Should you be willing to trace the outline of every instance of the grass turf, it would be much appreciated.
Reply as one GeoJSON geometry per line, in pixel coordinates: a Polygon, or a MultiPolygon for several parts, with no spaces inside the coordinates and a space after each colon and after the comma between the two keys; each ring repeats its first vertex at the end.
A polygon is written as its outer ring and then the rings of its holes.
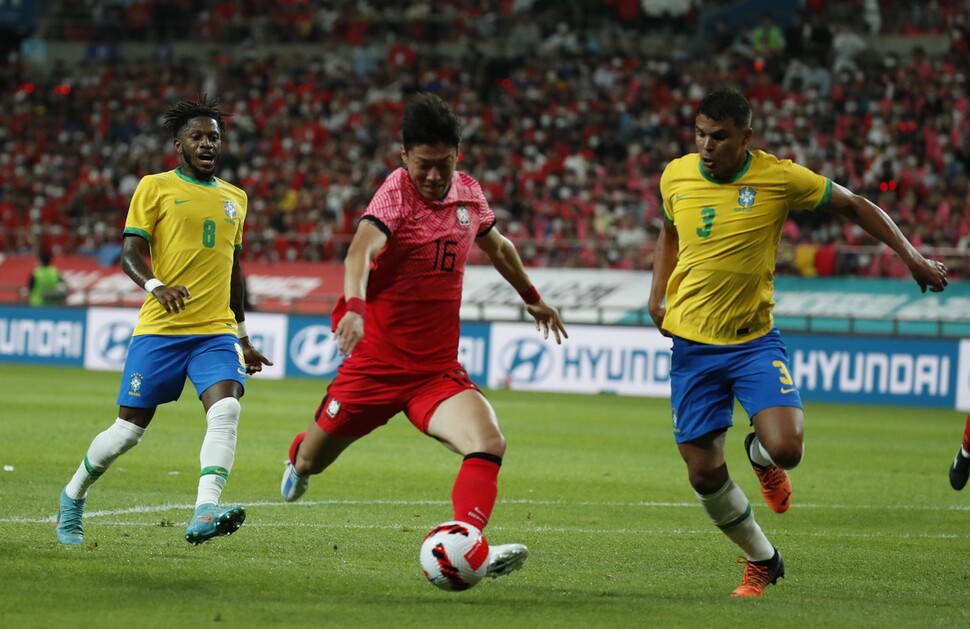
{"type": "Polygon", "coordinates": [[[728,597],[741,575],[737,549],[712,526],[697,504],[670,434],[668,400],[488,391],[509,441],[497,505],[487,535],[492,543],[524,542],[532,552],[523,570],[460,593],[441,592],[424,581],[418,562],[419,543],[432,525],[451,518],[449,495],[459,458],[397,418],[347,451],[327,473],[314,478],[303,501],[284,505],[277,494],[282,462],[293,434],[304,429],[325,387],[321,381],[251,381],[245,398],[236,461],[223,501],[246,505],[249,518],[238,533],[193,548],[181,537],[194,502],[204,418],[188,384],[182,400],[162,407],[141,444],[116,462],[88,495],[84,547],[63,547],[56,543],[52,520],[59,491],[77,467],[91,439],[114,419],[118,374],[17,365],[0,365],[3,388],[0,444],[0,542],[0,627],[342,626],[369,627],[473,626],[586,627],[950,627],[970,624],[970,491],[953,492],[945,472],[961,438],[963,415],[950,411],[808,404],[805,461],[793,473],[794,507],[782,516],[765,508],[742,450],[746,419],[736,414],[737,428],[729,432],[728,459],[735,479],[751,499],[759,523],[785,557],[789,575],[755,601],[728,597]]]}

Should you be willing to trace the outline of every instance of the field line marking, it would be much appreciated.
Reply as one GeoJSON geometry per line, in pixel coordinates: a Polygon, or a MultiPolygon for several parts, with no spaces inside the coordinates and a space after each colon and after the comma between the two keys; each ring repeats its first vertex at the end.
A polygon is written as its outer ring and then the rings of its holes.
{"type": "MultiPolygon", "coordinates": [[[[491,525],[490,531],[513,531],[520,534],[524,529],[528,534],[550,533],[604,535],[614,534],[629,535],[665,536],[675,535],[686,536],[719,536],[716,528],[699,529],[661,529],[562,527],[540,526],[536,527],[500,526],[491,525]]],[[[421,531],[434,525],[431,521],[422,525],[413,523],[365,524],[304,522],[254,522],[248,519],[243,528],[264,528],[268,529],[301,528],[334,530],[411,531],[421,531]]],[[[950,533],[915,533],[875,532],[867,533],[820,531],[797,532],[798,537],[809,537],[871,539],[968,539],[970,536],[950,533]]],[[[158,527],[162,524],[158,522],[132,522],[120,520],[99,520],[97,526],[144,527],[158,527]]],[[[21,521],[20,523],[39,524],[52,524],[47,520],[21,521]]],[[[182,524],[166,523],[164,528],[178,528],[182,524]]],[[[778,535],[785,535],[790,533],[783,531],[774,533],[778,535]]]]}
{"type": "MultiPolygon", "coordinates": [[[[412,506],[426,505],[431,506],[448,505],[451,501],[441,500],[334,500],[311,500],[288,503],[281,501],[258,501],[240,503],[247,507],[271,507],[304,508],[319,506],[357,506],[361,505],[412,506]]],[[[555,500],[510,499],[498,502],[501,504],[578,507],[697,508],[698,504],[693,502],[637,501],[632,502],[610,501],[577,501],[555,500]]],[[[793,510],[804,509],[922,511],[970,511],[970,505],[864,505],[818,504],[795,504],[793,510]]],[[[157,513],[175,510],[190,510],[194,508],[194,504],[184,503],[182,504],[148,505],[135,506],[121,509],[89,511],[84,514],[85,519],[133,514],[157,513]]],[[[50,523],[55,521],[55,514],[44,517],[20,517],[14,516],[0,517],[0,523],[19,523],[23,524],[50,523]]]]}

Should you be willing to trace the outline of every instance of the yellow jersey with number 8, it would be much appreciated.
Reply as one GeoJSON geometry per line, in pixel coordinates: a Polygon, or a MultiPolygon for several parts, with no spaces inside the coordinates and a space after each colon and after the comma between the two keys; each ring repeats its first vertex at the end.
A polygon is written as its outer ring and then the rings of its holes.
{"type": "Polygon", "coordinates": [[[679,240],[678,259],[667,286],[664,328],[676,336],[703,343],[722,345],[743,343],[767,334],[773,327],[773,275],[781,230],[790,210],[824,208],[831,194],[831,180],[789,160],[783,160],[759,150],[750,151],[743,167],[731,180],[717,180],[704,172],[698,153],[693,153],[671,161],[663,171],[660,188],[665,216],[676,228],[679,240]]]}
{"type": "Polygon", "coordinates": [[[243,190],[219,178],[211,182],[197,181],[176,170],[150,175],[141,179],[131,200],[124,230],[125,237],[144,237],[150,245],[154,275],[167,286],[183,285],[190,291],[191,299],[186,300],[186,310],[168,314],[152,295],[148,294],[140,312],[138,323],[133,334],[185,335],[234,333],[235,317],[230,308],[230,285],[234,254],[242,245],[243,227],[247,209],[247,196],[243,190]]]}

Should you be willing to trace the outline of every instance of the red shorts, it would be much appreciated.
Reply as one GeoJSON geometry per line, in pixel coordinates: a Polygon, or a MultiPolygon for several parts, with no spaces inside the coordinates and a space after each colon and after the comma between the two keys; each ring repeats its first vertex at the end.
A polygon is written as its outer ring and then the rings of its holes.
{"type": "Polygon", "coordinates": [[[441,402],[466,390],[479,391],[457,359],[450,369],[436,373],[386,372],[386,366],[376,372],[367,358],[353,356],[344,361],[314,415],[315,422],[329,435],[345,437],[361,437],[387,423],[396,413],[403,412],[415,427],[426,434],[431,417],[441,402]]]}

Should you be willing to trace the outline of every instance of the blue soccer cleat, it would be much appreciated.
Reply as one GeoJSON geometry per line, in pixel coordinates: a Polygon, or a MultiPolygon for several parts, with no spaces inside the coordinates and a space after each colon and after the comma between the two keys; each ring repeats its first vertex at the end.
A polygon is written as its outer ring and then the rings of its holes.
{"type": "Polygon", "coordinates": [[[293,502],[299,499],[307,490],[309,481],[309,477],[298,474],[291,462],[288,459],[285,463],[284,473],[281,484],[281,494],[284,501],[289,502],[293,502]]]}
{"type": "Polygon", "coordinates": [[[212,503],[204,503],[196,508],[194,515],[185,531],[185,538],[187,542],[197,545],[218,536],[229,535],[238,530],[243,523],[246,516],[245,509],[240,506],[233,506],[222,509],[217,505],[212,503]]]}
{"type": "Polygon", "coordinates": [[[58,541],[62,544],[69,545],[83,545],[83,536],[82,519],[86,499],[73,499],[68,496],[65,489],[60,493],[56,532],[58,541]]]}

